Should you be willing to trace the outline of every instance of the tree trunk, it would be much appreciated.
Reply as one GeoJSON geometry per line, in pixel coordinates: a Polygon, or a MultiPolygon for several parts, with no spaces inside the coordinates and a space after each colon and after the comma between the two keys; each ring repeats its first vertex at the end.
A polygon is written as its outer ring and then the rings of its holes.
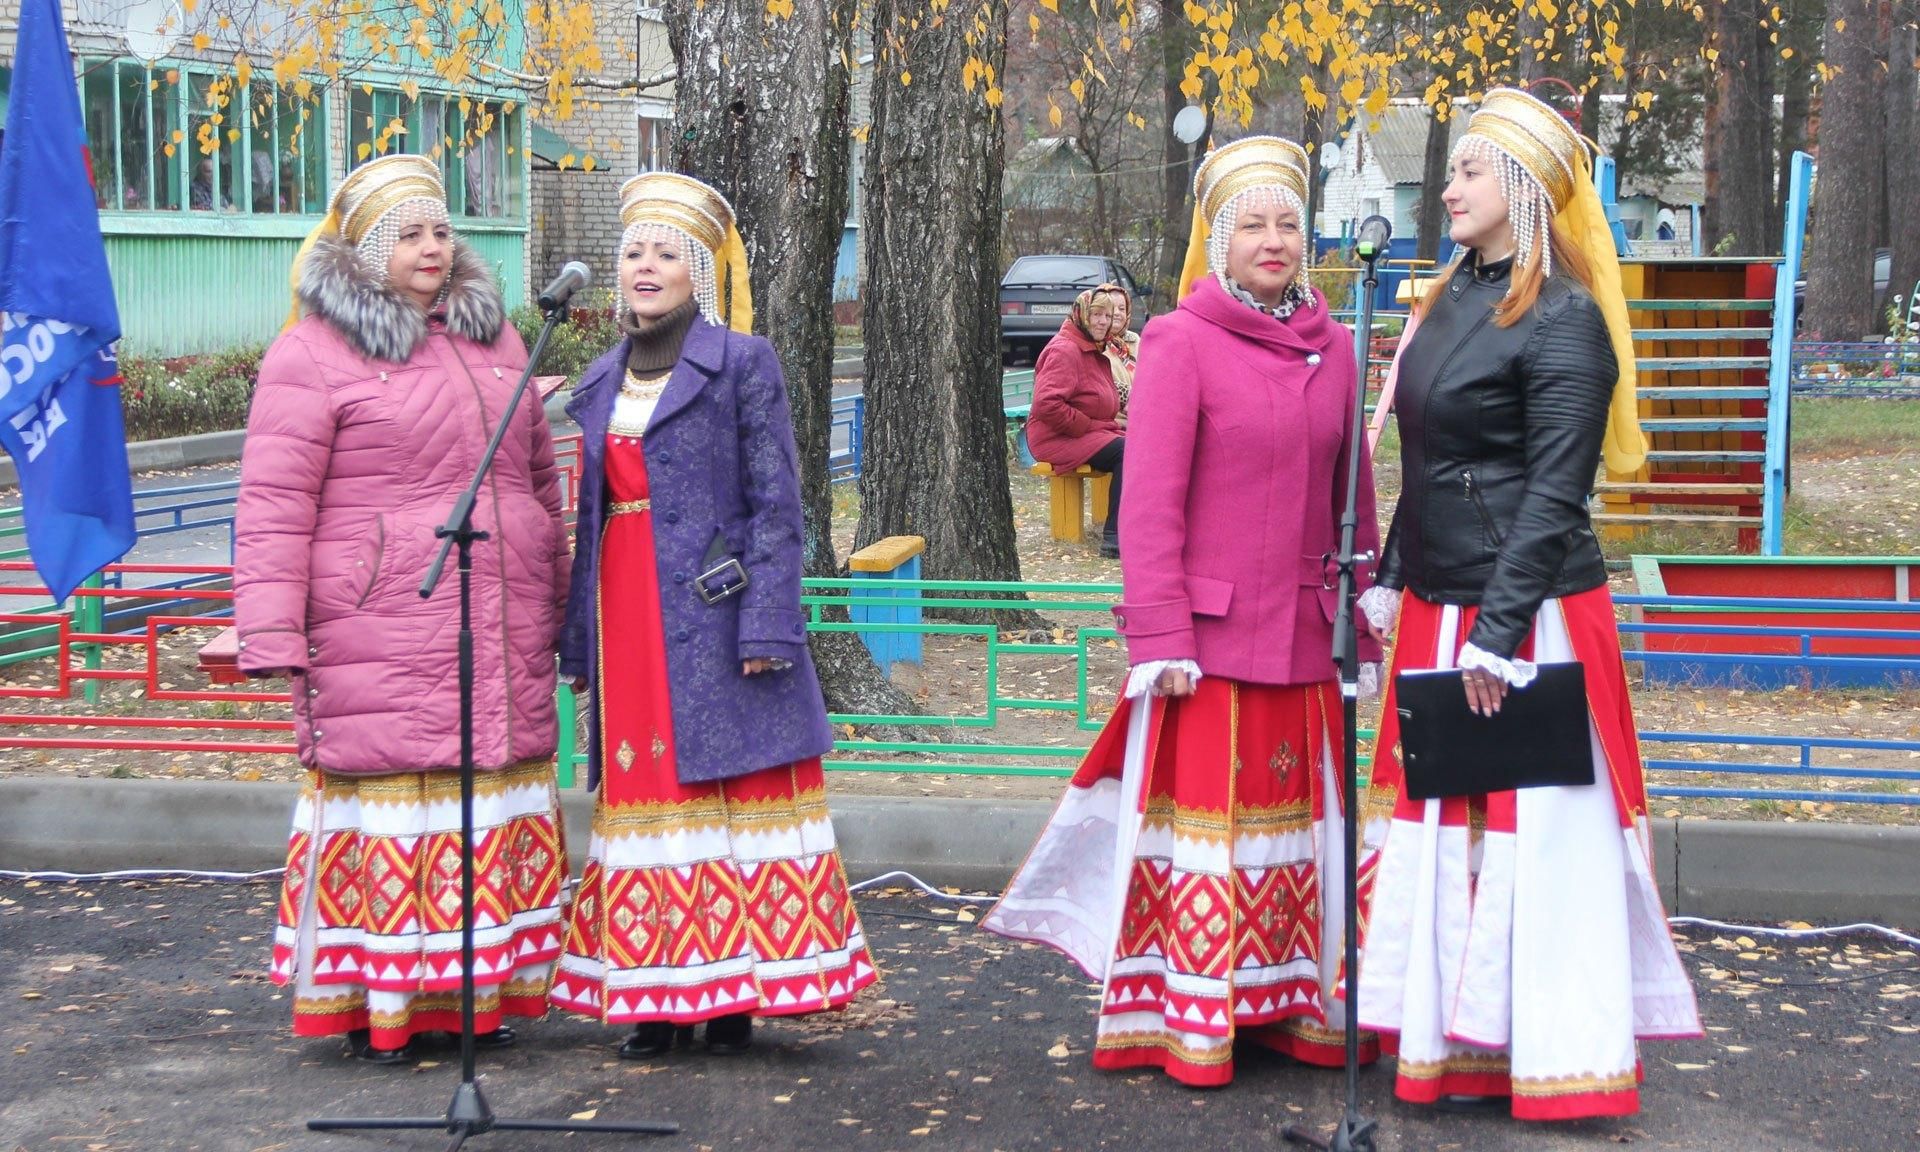
{"type": "Polygon", "coordinates": [[[1769,228],[1774,175],[1767,169],[1771,161],[1771,95],[1766,62],[1773,50],[1758,24],[1766,10],[1763,0],[1727,0],[1719,9],[1714,41],[1719,54],[1716,64],[1716,115],[1706,138],[1709,168],[1705,226],[1708,249],[1728,254],[1766,255],[1778,245],[1769,228]]]}
{"type": "MultiPolygon", "coordinates": [[[[1450,158],[1451,120],[1443,121],[1429,108],[1429,121],[1423,158],[1422,181],[1415,225],[1416,245],[1415,259],[1437,261],[1441,240],[1447,229],[1448,217],[1441,197],[1448,178],[1448,163],[1450,158]]],[[[1449,107],[1450,116],[1457,113],[1449,107]]]]}
{"type": "Polygon", "coordinates": [[[1784,41],[1794,49],[1794,56],[1778,65],[1775,75],[1782,102],[1777,154],[1775,159],[1776,187],[1774,195],[1776,232],[1781,231],[1790,190],[1792,155],[1809,147],[1808,124],[1811,113],[1813,62],[1817,57],[1822,0],[1793,0],[1783,7],[1788,15],[1780,30],[1784,41]]]}
{"type": "Polygon", "coordinates": [[[1161,196],[1164,235],[1154,282],[1164,309],[1171,309],[1178,301],[1181,286],[1177,282],[1191,236],[1191,191],[1195,150],[1204,146],[1205,137],[1191,145],[1178,139],[1173,130],[1174,119],[1190,103],[1180,87],[1188,54],[1186,30],[1190,25],[1176,0],[1160,0],[1158,35],[1162,49],[1163,157],[1161,196]]]}
{"type": "Polygon", "coordinates": [[[1863,225],[1870,227],[1876,174],[1881,166],[1883,114],[1875,99],[1874,0],[1828,0],[1826,61],[1831,75],[1821,96],[1820,164],[1811,252],[1808,264],[1804,327],[1809,337],[1832,341],[1858,341],[1872,331],[1871,290],[1873,251],[1863,225]]]}
{"type": "Polygon", "coordinates": [[[1920,21],[1920,1],[1904,0],[1896,7],[1889,59],[1886,145],[1892,261],[1887,300],[1901,296],[1899,319],[1903,321],[1914,301],[1916,281],[1920,281],[1920,81],[1915,69],[1916,55],[1920,55],[1920,31],[1916,31],[1916,21],[1920,21]]]}
{"type": "Polygon", "coordinates": [[[961,80],[970,56],[1003,73],[1007,9],[1004,0],[989,0],[979,19],[927,22],[918,0],[876,0],[872,123],[864,179],[866,426],[857,547],[894,535],[918,535],[927,541],[922,570],[929,580],[1018,580],[1021,574],[1013,523],[998,337],[998,261],[1004,143],[1003,121],[984,98],[984,84],[969,92],[961,80]]]}
{"type": "MultiPolygon", "coordinates": [[[[676,89],[676,168],[718,187],[731,201],[749,257],[756,329],[773,343],[785,374],[797,445],[805,521],[805,573],[812,577],[838,574],[831,533],[832,495],[828,471],[833,343],[832,282],[846,217],[849,171],[849,38],[858,0],[813,0],[786,18],[770,17],[762,5],[678,4],[665,8],[670,42],[679,71],[676,89]]],[[[918,710],[884,680],[855,634],[816,634],[809,642],[832,710],[897,714],[918,710]]]]}

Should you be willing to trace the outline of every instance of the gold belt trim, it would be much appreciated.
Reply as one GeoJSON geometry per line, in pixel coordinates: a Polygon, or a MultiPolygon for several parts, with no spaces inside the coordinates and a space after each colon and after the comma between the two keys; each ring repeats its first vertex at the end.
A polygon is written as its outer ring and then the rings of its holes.
{"type": "Polygon", "coordinates": [[[616,515],[649,511],[651,504],[650,498],[637,500],[614,502],[611,506],[610,515],[616,515]]]}

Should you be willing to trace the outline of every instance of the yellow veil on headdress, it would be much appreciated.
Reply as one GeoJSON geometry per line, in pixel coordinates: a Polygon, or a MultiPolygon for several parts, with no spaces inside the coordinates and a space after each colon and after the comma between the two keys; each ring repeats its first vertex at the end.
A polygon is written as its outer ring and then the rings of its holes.
{"type": "Polygon", "coordinates": [[[1198,279],[1221,270],[1217,256],[1211,255],[1212,224],[1220,212],[1239,194],[1258,187],[1273,188],[1290,197],[1304,217],[1310,168],[1309,156],[1299,144],[1278,136],[1249,136],[1212,149],[1197,170],[1194,181],[1195,209],[1187,252],[1179,276],[1175,295],[1185,297],[1198,279]]]}
{"type": "Polygon", "coordinates": [[[620,191],[623,252],[635,229],[650,225],[668,227],[701,247],[713,263],[693,259],[695,297],[702,314],[711,322],[724,323],[736,332],[752,332],[753,312],[747,257],[731,205],[719,191],[692,177],[670,172],[651,172],[638,175],[625,182],[620,191]]]}
{"type": "Polygon", "coordinates": [[[328,213],[303,241],[288,277],[293,298],[286,326],[291,327],[301,316],[299,293],[302,269],[309,253],[323,236],[338,236],[350,245],[359,246],[386,215],[406,202],[421,200],[436,202],[444,208],[446,193],[439,166],[425,156],[398,154],[379,157],[354,169],[338,184],[330,201],[328,213]]]}
{"type": "MultiPolygon", "coordinates": [[[[1630,475],[1643,466],[1648,448],[1638,417],[1635,358],[1616,249],[1592,173],[1592,153],[1598,148],[1579,134],[1556,110],[1529,94],[1511,87],[1488,90],[1455,149],[1455,155],[1491,147],[1513,163],[1544,192],[1555,232],[1585,255],[1593,271],[1592,294],[1606,321],[1620,371],[1612,395],[1602,450],[1609,473],[1630,475]]],[[[1534,214],[1503,176],[1519,257],[1538,245],[1547,271],[1551,269],[1546,218],[1534,214]]]]}

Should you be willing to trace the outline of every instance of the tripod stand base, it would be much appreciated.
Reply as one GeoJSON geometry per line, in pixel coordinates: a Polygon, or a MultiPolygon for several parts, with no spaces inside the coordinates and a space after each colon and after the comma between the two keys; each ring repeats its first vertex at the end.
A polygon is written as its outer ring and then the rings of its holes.
{"type": "Polygon", "coordinates": [[[1302,1144],[1329,1152],[1376,1152],[1373,1137],[1376,1121],[1347,1117],[1340,1122],[1331,1135],[1324,1136],[1308,1131],[1299,1124],[1290,1124],[1282,1130],[1283,1138],[1290,1143],[1302,1144]]]}
{"type": "Polygon", "coordinates": [[[673,1123],[641,1121],[636,1122],[517,1119],[495,1118],[477,1082],[462,1081],[444,1117],[362,1118],[313,1119],[307,1122],[308,1129],[315,1131],[386,1131],[405,1130],[418,1131],[441,1130],[454,1136],[447,1152],[457,1152],[469,1138],[492,1131],[527,1131],[645,1135],[669,1135],[679,1132],[679,1126],[673,1123]]]}

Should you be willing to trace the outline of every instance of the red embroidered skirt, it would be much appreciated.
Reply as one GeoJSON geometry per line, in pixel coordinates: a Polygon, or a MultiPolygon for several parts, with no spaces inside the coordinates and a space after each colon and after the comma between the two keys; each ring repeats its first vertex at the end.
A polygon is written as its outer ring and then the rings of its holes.
{"type": "Polygon", "coordinates": [[[567,918],[565,948],[551,994],[554,1005],[611,1023],[662,1021],[692,1023],[730,1014],[791,1015],[841,1007],[877,978],[837,852],[818,758],[719,782],[683,785],[678,779],[646,468],[639,438],[610,435],[606,457],[612,509],[603,535],[598,600],[602,775],[586,869],[567,918]]]}
{"type": "Polygon", "coordinates": [[[1337,992],[1343,911],[1337,877],[1344,875],[1335,685],[1266,686],[1207,677],[1190,698],[1124,700],[1082,764],[1036,848],[984,924],[990,931],[1054,945],[1104,984],[1092,1063],[1102,1069],[1156,1066],[1186,1084],[1211,1087],[1231,1080],[1233,1040],[1243,1038],[1315,1064],[1337,1066],[1343,1061],[1343,1018],[1337,992]]]}

